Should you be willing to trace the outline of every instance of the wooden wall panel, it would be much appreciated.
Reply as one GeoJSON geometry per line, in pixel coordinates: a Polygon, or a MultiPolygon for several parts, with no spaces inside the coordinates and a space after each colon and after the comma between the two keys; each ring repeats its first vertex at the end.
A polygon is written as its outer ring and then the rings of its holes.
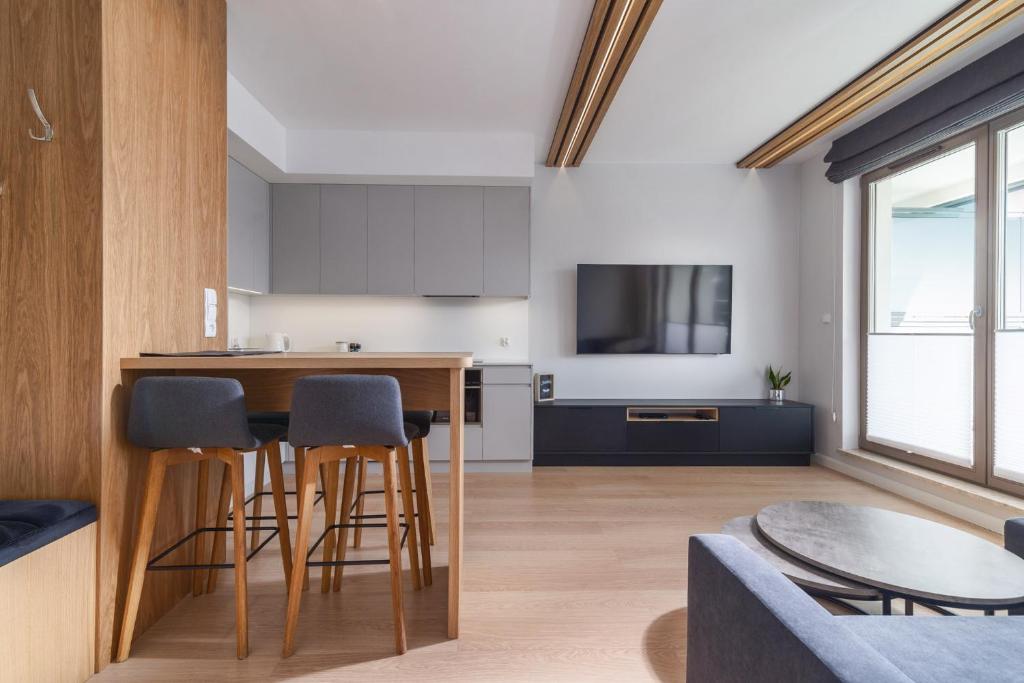
{"type": "MultiPolygon", "coordinates": [[[[103,192],[104,200],[103,261],[102,494],[99,571],[98,662],[101,667],[110,660],[126,584],[129,554],[146,456],[124,442],[128,389],[119,370],[119,358],[154,349],[173,351],[226,347],[226,9],[223,0],[103,0],[103,192]],[[220,300],[217,337],[203,338],[202,298],[204,287],[216,288],[220,300]]],[[[165,486],[155,546],[165,545],[191,528],[194,505],[194,466],[174,467],[165,486]]],[[[135,635],[140,633],[188,592],[188,573],[149,573],[135,635]]]]}
{"type": "Polygon", "coordinates": [[[99,398],[101,289],[98,275],[101,265],[99,0],[5,0],[0,3],[0,289],[0,440],[4,450],[0,460],[0,498],[36,498],[63,497],[98,500],[100,424],[99,398]],[[27,96],[28,87],[35,88],[43,110],[56,132],[51,143],[29,140],[29,128],[42,133],[27,96]]]}

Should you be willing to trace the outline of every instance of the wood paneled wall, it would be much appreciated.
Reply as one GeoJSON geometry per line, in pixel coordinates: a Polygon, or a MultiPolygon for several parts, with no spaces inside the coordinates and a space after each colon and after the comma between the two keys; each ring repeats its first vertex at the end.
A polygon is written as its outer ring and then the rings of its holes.
{"type": "Polygon", "coordinates": [[[0,3],[0,169],[0,440],[0,498],[76,498],[96,501],[99,487],[101,336],[101,225],[100,32],[99,0],[5,0],[0,3]],[[45,115],[56,129],[52,142],[31,141],[27,131],[43,132],[27,98],[27,88],[35,88],[45,115]]]}
{"type": "MultiPolygon", "coordinates": [[[[69,497],[95,501],[99,509],[96,655],[100,669],[110,661],[119,621],[145,455],[124,442],[127,388],[119,370],[119,358],[144,351],[222,348],[226,346],[226,8],[223,0],[0,0],[0,443],[0,498],[69,497]],[[25,92],[33,86],[56,133],[52,143],[30,141],[28,128],[40,129],[25,92]],[[217,338],[203,338],[203,287],[216,288],[220,302],[217,338]]],[[[156,544],[166,543],[191,528],[194,505],[194,467],[180,467],[169,475],[156,544]]],[[[188,577],[183,573],[148,574],[137,634],[187,594],[188,577]]]]}
{"type": "MultiPolygon", "coordinates": [[[[226,162],[226,9],[223,0],[103,0],[103,195],[104,199],[102,441],[100,573],[98,658],[102,667],[110,658],[122,604],[138,498],[146,462],[145,454],[131,448],[124,439],[128,392],[119,369],[120,358],[148,350],[177,351],[226,347],[226,162]],[[217,288],[220,305],[217,338],[203,337],[203,287],[217,288]]],[[[174,467],[165,489],[155,547],[166,544],[191,528],[194,505],[194,467],[174,467]]],[[[149,573],[136,632],[140,633],[189,591],[189,573],[149,573]]]]}

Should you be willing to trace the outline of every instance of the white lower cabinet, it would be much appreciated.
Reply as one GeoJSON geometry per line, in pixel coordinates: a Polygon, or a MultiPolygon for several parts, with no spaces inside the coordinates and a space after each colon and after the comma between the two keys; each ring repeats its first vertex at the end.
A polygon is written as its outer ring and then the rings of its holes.
{"type": "Polygon", "coordinates": [[[483,389],[482,406],[483,439],[482,450],[484,460],[502,460],[511,461],[532,459],[532,387],[528,385],[485,385],[483,389]]]}
{"type": "MultiPolygon", "coordinates": [[[[430,461],[448,461],[450,453],[450,426],[446,424],[433,424],[427,439],[430,461]]],[[[477,461],[482,459],[482,429],[480,425],[465,425],[464,430],[464,461],[477,461]]]]}

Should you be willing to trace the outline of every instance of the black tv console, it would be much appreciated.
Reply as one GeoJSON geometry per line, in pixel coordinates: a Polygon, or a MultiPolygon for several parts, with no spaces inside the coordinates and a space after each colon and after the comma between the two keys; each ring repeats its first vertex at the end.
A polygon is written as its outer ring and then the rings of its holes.
{"type": "Polygon", "coordinates": [[[780,403],[761,400],[618,400],[569,399],[534,404],[534,466],[682,465],[807,465],[813,450],[813,405],[791,401],[780,403]]]}

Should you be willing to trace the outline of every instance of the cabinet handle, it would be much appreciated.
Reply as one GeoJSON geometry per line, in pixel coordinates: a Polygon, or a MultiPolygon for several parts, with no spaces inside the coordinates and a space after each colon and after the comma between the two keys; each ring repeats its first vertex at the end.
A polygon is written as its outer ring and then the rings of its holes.
{"type": "Polygon", "coordinates": [[[53,140],[53,128],[47,120],[42,112],[34,89],[28,88],[28,95],[31,104],[36,115],[43,127],[43,135],[39,136],[35,135],[30,127],[29,132],[30,138],[36,141],[48,142],[53,140]]]}

